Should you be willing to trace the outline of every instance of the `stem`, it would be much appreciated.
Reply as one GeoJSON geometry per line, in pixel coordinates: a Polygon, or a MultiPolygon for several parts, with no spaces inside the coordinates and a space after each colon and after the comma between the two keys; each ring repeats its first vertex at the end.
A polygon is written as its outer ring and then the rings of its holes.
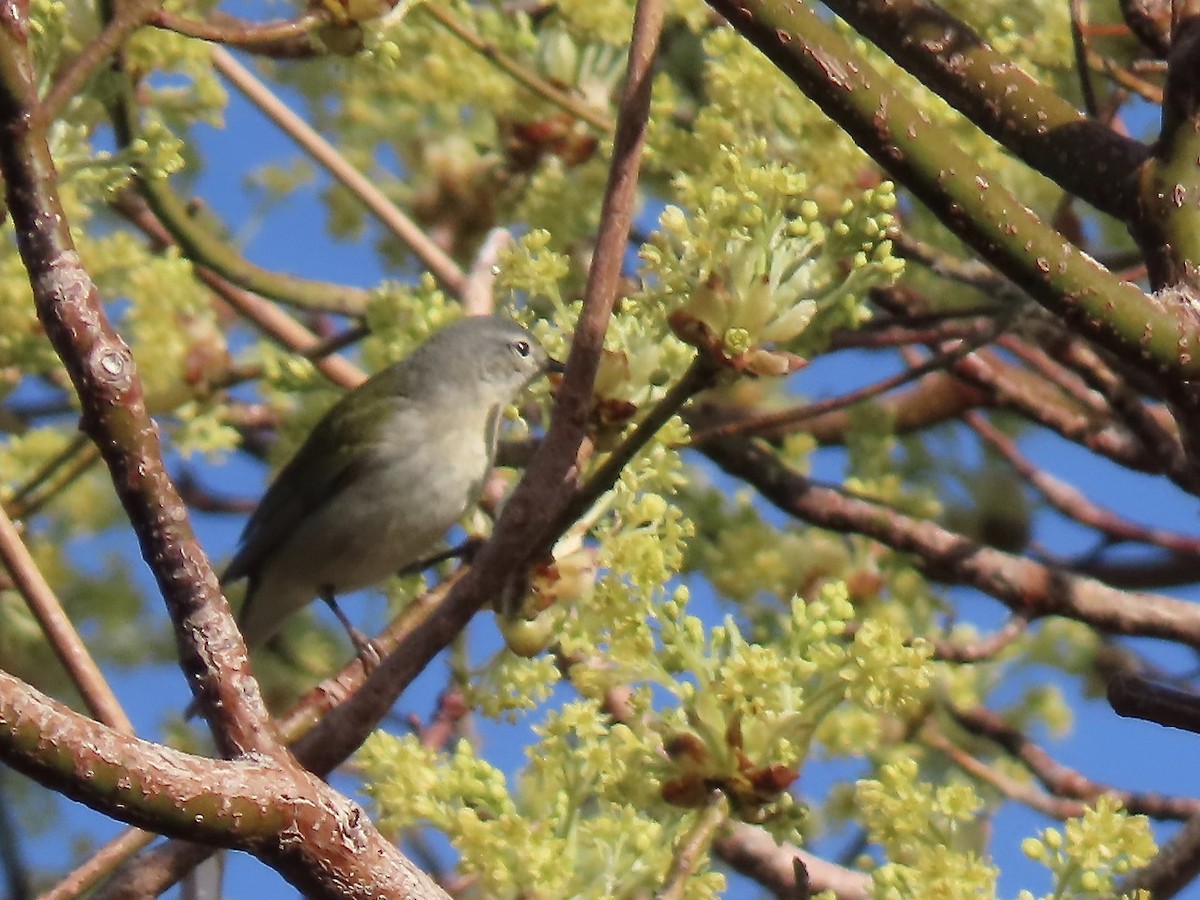
{"type": "Polygon", "coordinates": [[[501,52],[496,46],[473,32],[457,20],[450,12],[433,2],[427,2],[418,8],[431,17],[460,40],[491,61],[496,67],[533,92],[604,133],[611,133],[616,125],[612,119],[583,101],[560,89],[501,52]]]}
{"type": "Polygon", "coordinates": [[[128,735],[134,734],[133,726],[106,680],[23,542],[15,525],[0,507],[0,558],[31,612],[37,620],[48,642],[70,677],[93,716],[115,730],[128,735]]]}
{"type": "Polygon", "coordinates": [[[263,83],[223,48],[213,47],[212,54],[213,66],[238,90],[260,109],[283,131],[355,196],[418,257],[443,287],[455,295],[461,295],[468,278],[458,265],[414,222],[388,199],[365,175],[352,165],[343,155],[286,105],[263,83]]]}

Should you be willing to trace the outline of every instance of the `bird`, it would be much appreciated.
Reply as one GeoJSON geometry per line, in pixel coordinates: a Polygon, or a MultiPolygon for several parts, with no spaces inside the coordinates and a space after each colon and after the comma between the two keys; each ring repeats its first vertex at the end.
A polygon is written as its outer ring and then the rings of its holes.
{"type": "Polygon", "coordinates": [[[386,368],[343,396],[320,420],[271,484],[246,524],[235,553],[220,579],[224,586],[246,579],[248,589],[237,621],[247,646],[254,649],[275,634],[286,619],[319,597],[337,614],[367,665],[373,650],[337,606],[336,596],[371,586],[421,560],[478,499],[494,461],[501,415],[536,377],[564,370],[526,329],[499,316],[464,317],[436,332],[401,361],[386,368]]]}

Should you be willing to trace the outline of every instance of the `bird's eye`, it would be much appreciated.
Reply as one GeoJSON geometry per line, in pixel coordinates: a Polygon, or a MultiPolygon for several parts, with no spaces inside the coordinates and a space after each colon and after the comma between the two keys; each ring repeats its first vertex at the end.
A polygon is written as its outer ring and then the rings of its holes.
{"type": "Polygon", "coordinates": [[[523,358],[528,358],[531,351],[531,347],[528,341],[522,340],[516,340],[511,345],[514,351],[523,358]]]}

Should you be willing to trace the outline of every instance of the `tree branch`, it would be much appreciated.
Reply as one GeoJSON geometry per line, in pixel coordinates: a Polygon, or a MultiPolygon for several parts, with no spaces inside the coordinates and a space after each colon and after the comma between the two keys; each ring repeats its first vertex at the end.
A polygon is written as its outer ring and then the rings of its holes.
{"type": "Polygon", "coordinates": [[[993,49],[969,26],[929,0],[823,0],[825,5],[1016,156],[1060,185],[1065,191],[1126,222],[1134,219],[1137,212],[1137,170],[1151,156],[1148,148],[1087,116],[1013,63],[1009,56],[993,49]]]}
{"type": "Polygon", "coordinates": [[[70,376],[82,406],[82,426],[101,451],[175,624],[181,662],[190,682],[217,707],[228,709],[229,727],[218,737],[221,748],[231,754],[254,751],[272,755],[280,751],[264,725],[268,718],[232,616],[209,563],[192,532],[186,509],[164,470],[157,428],[147,414],[141,382],[129,348],[110,325],[94,286],[75,249],[56,189],[54,168],[37,111],[35,79],[24,38],[27,25],[15,5],[0,9],[0,164],[20,254],[29,275],[40,320],[70,376]]]}
{"type": "Polygon", "coordinates": [[[0,559],[41,627],[48,642],[90,710],[95,717],[118,732],[133,735],[133,727],[111,688],[21,539],[19,532],[5,511],[0,507],[0,559]]]}
{"type": "Polygon", "coordinates": [[[918,564],[934,577],[971,585],[999,600],[1015,613],[1031,620],[1053,614],[1084,622],[1108,633],[1164,638],[1200,648],[1200,606],[1166,596],[1124,593],[1094,580],[989,547],[947,530],[932,522],[913,518],[883,506],[818,485],[783,464],[765,448],[746,439],[728,438],[711,441],[698,448],[724,471],[746,481],[781,510],[825,529],[865,535],[899,551],[915,554],[918,564]]]}
{"type": "Polygon", "coordinates": [[[729,823],[727,828],[714,842],[714,853],[736,870],[766,887],[783,900],[795,897],[796,884],[794,860],[800,859],[808,873],[811,892],[832,891],[838,900],[864,900],[871,896],[871,879],[869,875],[841,867],[792,846],[778,844],[773,837],[760,828],[744,823],[729,823]]]}
{"type": "Polygon", "coordinates": [[[1135,286],[1117,279],[1037,217],[954,142],[931,139],[931,126],[905,95],[904,88],[879,73],[807,5],[786,0],[709,0],[709,4],[755,45],[865,151],[923,202],[944,224],[1039,303],[1089,337],[1152,374],[1194,377],[1200,370],[1200,321],[1179,303],[1142,292],[1135,286]]]}
{"type": "Polygon", "coordinates": [[[453,294],[460,294],[466,285],[467,276],[448,254],[356,168],[342,154],[285,104],[256,77],[223,48],[214,46],[212,53],[214,67],[235,87],[357,198],[402,242],[407,246],[443,287],[453,294]]]}
{"type": "Polygon", "coordinates": [[[208,760],[118,733],[67,709],[6,673],[0,671],[0,759],[39,782],[116,819],[172,835],[247,850],[269,862],[305,895],[336,900],[378,898],[446,898],[444,893],[382,837],[359,808],[298,767],[262,754],[236,761],[208,760]]]}

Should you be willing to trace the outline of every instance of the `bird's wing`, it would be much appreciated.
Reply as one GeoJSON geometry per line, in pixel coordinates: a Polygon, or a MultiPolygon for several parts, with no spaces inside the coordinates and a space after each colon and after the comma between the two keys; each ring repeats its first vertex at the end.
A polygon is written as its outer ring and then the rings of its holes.
{"type": "Polygon", "coordinates": [[[396,393],[396,384],[389,385],[386,391],[368,381],[359,388],[355,404],[349,405],[344,397],[318,423],[292,459],[285,466],[272,483],[244,529],[238,549],[222,577],[223,584],[257,574],[260,567],[288,537],[307,514],[329,502],[364,472],[377,464],[379,421],[413,410],[412,400],[396,393]]]}

